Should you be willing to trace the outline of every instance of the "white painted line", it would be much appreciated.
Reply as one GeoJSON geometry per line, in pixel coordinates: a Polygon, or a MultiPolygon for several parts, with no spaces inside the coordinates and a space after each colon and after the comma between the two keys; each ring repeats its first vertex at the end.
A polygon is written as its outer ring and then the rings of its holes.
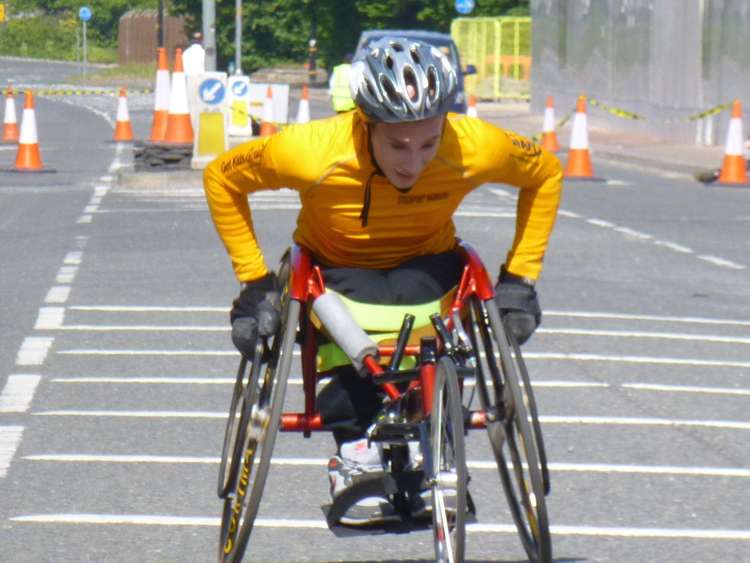
{"type": "Polygon", "coordinates": [[[572,329],[561,328],[540,328],[536,332],[542,334],[596,336],[623,338],[637,338],[656,339],[681,340],[721,343],[744,344],[750,344],[750,337],[742,337],[677,333],[606,330],[572,329]]]}
{"type": "Polygon", "coordinates": [[[65,265],[60,268],[56,277],[56,282],[60,284],[68,284],[72,283],[76,275],[78,270],[78,266],[70,265],[65,265]]]}
{"type": "Polygon", "coordinates": [[[79,265],[82,260],[83,252],[80,250],[68,252],[64,258],[63,263],[69,265],[79,265]]]}
{"type": "Polygon", "coordinates": [[[64,319],[65,309],[64,307],[40,307],[38,315],[34,328],[36,330],[41,330],[56,329],[62,327],[64,319]]]}
{"type": "Polygon", "coordinates": [[[70,355],[111,356],[208,356],[239,356],[238,350],[149,350],[127,349],[72,349],[58,351],[59,354],[70,355]]]}
{"type": "Polygon", "coordinates": [[[647,364],[716,367],[750,368],[750,362],[695,359],[660,357],[622,356],[615,356],[581,353],[550,353],[526,352],[522,356],[527,360],[548,360],[593,361],[623,363],[647,364]]]}
{"type": "Polygon", "coordinates": [[[200,325],[70,325],[50,327],[45,328],[55,328],[60,330],[75,331],[96,331],[105,332],[110,331],[114,332],[123,331],[150,332],[227,332],[231,331],[231,327],[228,323],[225,325],[218,326],[200,325]]]}
{"type": "Polygon", "coordinates": [[[227,419],[227,412],[187,411],[104,411],[58,410],[55,411],[44,411],[32,413],[36,416],[88,417],[105,418],[175,418],[206,419],[227,419]]]}
{"type": "Polygon", "coordinates": [[[594,218],[590,219],[585,220],[590,224],[601,227],[606,228],[611,228],[615,227],[615,224],[611,223],[611,222],[594,218]]]}
{"type": "Polygon", "coordinates": [[[49,337],[26,337],[22,343],[17,355],[16,361],[16,365],[31,366],[35,366],[42,365],[55,338],[49,337]]]}
{"type": "Polygon", "coordinates": [[[498,188],[491,187],[487,189],[489,190],[488,191],[497,197],[502,198],[508,198],[515,199],[515,196],[511,193],[506,190],[505,190],[498,188]]]}
{"type": "Polygon", "coordinates": [[[105,182],[110,183],[115,181],[116,179],[117,178],[113,175],[105,175],[101,177],[98,179],[102,182],[105,182]]]}
{"type": "Polygon", "coordinates": [[[89,202],[89,205],[97,206],[101,204],[102,198],[101,196],[95,195],[94,195],[89,202]]]}
{"type": "Polygon", "coordinates": [[[612,179],[608,179],[607,181],[606,179],[606,184],[610,186],[631,186],[632,184],[628,182],[620,180],[612,179]]]}
{"type": "Polygon", "coordinates": [[[649,240],[653,239],[653,236],[648,234],[625,227],[615,227],[614,231],[618,232],[627,236],[641,240],[649,240]]]}
{"type": "Polygon", "coordinates": [[[694,252],[691,248],[668,241],[655,240],[654,244],[658,246],[662,246],[676,252],[687,254],[691,254],[694,252]]]}
{"type": "Polygon", "coordinates": [[[79,235],[77,236],[76,237],[76,247],[82,250],[85,248],[88,241],[89,236],[79,235]]]}
{"type": "Polygon", "coordinates": [[[737,395],[746,396],[750,396],[750,389],[721,388],[715,387],[687,386],[671,385],[640,383],[624,383],[621,387],[631,389],[653,391],[678,392],[687,393],[710,394],[737,395]]]}
{"type": "Polygon", "coordinates": [[[87,214],[92,214],[96,213],[100,210],[99,209],[98,205],[86,205],[84,209],[84,213],[87,214]]]}
{"type": "MultiPolygon", "coordinates": [[[[216,384],[227,385],[234,384],[236,378],[182,377],[71,377],[67,378],[54,378],[49,381],[56,383],[66,383],[77,384],[81,383],[108,384],[173,384],[186,385],[190,384],[203,385],[212,385],[216,384]]],[[[301,384],[301,379],[297,380],[289,379],[288,384],[301,384]]]]}
{"type": "Polygon", "coordinates": [[[455,211],[454,216],[463,217],[476,217],[499,218],[510,218],[514,219],[516,217],[516,213],[512,212],[474,211],[460,211],[460,210],[456,212],[455,211]]]}
{"type": "Polygon", "coordinates": [[[570,218],[579,219],[582,217],[580,214],[573,212],[565,210],[560,209],[559,211],[558,209],[558,215],[564,217],[570,218]]]}
{"type": "Polygon", "coordinates": [[[107,186],[96,186],[94,192],[95,196],[100,197],[100,198],[106,195],[109,191],[109,187],[107,186]]]}
{"type": "Polygon", "coordinates": [[[747,267],[745,266],[723,258],[710,255],[698,255],[697,257],[700,259],[718,266],[738,270],[743,270],[747,267]]]}
{"type": "Polygon", "coordinates": [[[88,214],[87,214],[80,216],[76,223],[80,224],[87,224],[92,223],[92,215],[88,214]]]}
{"type": "Polygon", "coordinates": [[[11,462],[20,443],[24,429],[22,426],[0,426],[0,478],[4,478],[7,474],[11,462]]]}
{"type": "Polygon", "coordinates": [[[226,306],[219,307],[209,306],[175,307],[171,306],[130,306],[108,305],[102,305],[100,306],[71,306],[70,309],[84,311],[111,312],[206,312],[215,312],[224,313],[229,312],[230,308],[226,306]]]}
{"type": "Polygon", "coordinates": [[[569,311],[545,310],[544,316],[552,316],[576,318],[603,319],[646,321],[706,324],[745,326],[750,326],[750,320],[724,319],[693,317],[660,316],[652,315],[642,315],[601,312],[569,311]]]}
{"type": "Polygon", "coordinates": [[[22,413],[28,410],[34,395],[37,386],[41,379],[40,375],[32,375],[19,374],[15,375],[9,375],[7,382],[0,396],[0,413],[22,413]]]}
{"type": "MultiPolygon", "coordinates": [[[[584,463],[553,463],[548,464],[549,469],[554,473],[568,472],[579,473],[610,473],[681,476],[750,478],[750,469],[740,468],[672,466],[600,464],[584,463]]],[[[218,464],[221,459],[217,456],[115,455],[109,454],[40,454],[25,456],[21,459],[31,461],[65,463],[123,463],[170,464],[218,464]]],[[[273,457],[271,464],[278,466],[301,467],[326,467],[328,458],[281,458],[273,457]]],[[[467,461],[468,468],[474,470],[497,470],[496,461],[467,461]]]]}
{"type": "MultiPolygon", "coordinates": [[[[193,527],[216,527],[220,525],[220,518],[216,517],[155,515],[139,514],[135,515],[115,514],[59,513],[61,514],[39,514],[10,517],[11,521],[27,523],[119,525],[170,526],[193,527]]],[[[653,538],[705,539],[722,540],[750,540],[750,530],[650,528],[551,525],[550,530],[554,536],[579,536],[653,538]]],[[[329,530],[327,523],[321,519],[280,519],[256,518],[254,526],[261,528],[329,530]]],[[[466,526],[468,533],[501,533],[516,534],[518,529],[512,524],[473,523],[466,526]]]]}
{"type": "Polygon", "coordinates": [[[616,417],[594,416],[569,416],[541,415],[539,418],[541,423],[548,424],[569,424],[598,425],[659,426],[716,428],[740,430],[750,430],[750,422],[738,421],[704,420],[692,420],[640,417],[616,417]]]}
{"type": "Polygon", "coordinates": [[[71,290],[71,286],[53,286],[48,292],[45,298],[45,303],[56,304],[61,304],[66,302],[68,298],[71,290]]]}

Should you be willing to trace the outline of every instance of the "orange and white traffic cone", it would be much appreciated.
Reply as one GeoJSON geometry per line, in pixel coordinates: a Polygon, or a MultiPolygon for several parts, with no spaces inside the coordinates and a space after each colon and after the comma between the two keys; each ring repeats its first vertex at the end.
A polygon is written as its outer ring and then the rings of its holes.
{"type": "Polygon", "coordinates": [[[261,125],[260,130],[260,135],[261,137],[273,135],[276,131],[276,127],[273,123],[273,98],[272,87],[269,85],[267,89],[267,93],[263,108],[261,125]]]}
{"type": "Polygon", "coordinates": [[[309,93],[307,85],[304,84],[301,97],[299,104],[297,116],[296,123],[300,124],[304,123],[308,123],[310,120],[309,93]]]}
{"type": "Polygon", "coordinates": [[[183,68],[182,49],[178,48],[175,51],[175,61],[170,90],[169,107],[166,130],[163,142],[171,144],[193,144],[194,136],[188,104],[186,79],[183,68]]]}
{"type": "Polygon", "coordinates": [[[2,143],[11,143],[16,144],[19,140],[19,130],[16,117],[16,113],[14,93],[11,84],[8,85],[4,115],[2,143]]]}
{"type": "Polygon", "coordinates": [[[725,149],[725,154],[720,174],[716,183],[717,185],[738,186],[748,186],[748,179],[746,169],[746,163],[743,152],[743,135],[742,108],[739,100],[734,100],[732,108],[732,113],[729,125],[725,149]]]}
{"type": "Polygon", "coordinates": [[[15,170],[20,171],[30,171],[28,172],[41,171],[44,169],[41,158],[38,140],[37,128],[33,95],[31,91],[26,91],[21,126],[19,144],[15,164],[15,170]]]}
{"type": "Polygon", "coordinates": [[[155,95],[154,108],[150,141],[157,142],[163,141],[166,133],[167,122],[170,98],[170,75],[168,67],[166,49],[161,47],[157,49],[157,68],[155,80],[155,95]]]}
{"type": "Polygon", "coordinates": [[[477,99],[475,95],[470,95],[468,99],[468,104],[467,108],[466,115],[470,117],[478,117],[477,106],[477,99]]]}
{"type": "Polygon", "coordinates": [[[132,125],[130,120],[127,102],[127,92],[125,88],[120,88],[118,102],[115,129],[113,139],[116,142],[132,142],[133,138],[132,125]]]}
{"type": "Polygon", "coordinates": [[[547,98],[544,116],[543,129],[541,144],[542,147],[551,152],[558,152],[560,148],[557,138],[555,128],[555,122],[554,103],[552,95],[547,97],[547,98]]]}
{"type": "Polygon", "coordinates": [[[568,154],[568,159],[566,167],[564,171],[564,177],[568,179],[579,180],[592,180],[599,181],[602,179],[594,177],[592,164],[589,150],[587,120],[585,96],[579,96],[574,117],[568,154]]]}

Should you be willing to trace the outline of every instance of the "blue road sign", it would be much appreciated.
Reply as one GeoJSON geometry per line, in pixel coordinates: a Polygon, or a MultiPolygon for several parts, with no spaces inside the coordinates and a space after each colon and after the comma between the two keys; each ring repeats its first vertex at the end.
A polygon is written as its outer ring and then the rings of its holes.
{"type": "Polygon", "coordinates": [[[475,6],[475,0],[455,0],[455,7],[457,12],[463,15],[470,14],[473,10],[475,6]]]}
{"type": "Polygon", "coordinates": [[[90,20],[92,16],[92,12],[91,10],[88,6],[84,6],[79,9],[79,19],[82,21],[86,22],[90,20]]]}
{"type": "Polygon", "coordinates": [[[215,78],[207,78],[200,83],[199,90],[199,95],[201,100],[208,105],[217,105],[221,103],[225,96],[225,89],[223,83],[219,80],[215,78]]]}
{"type": "Polygon", "coordinates": [[[240,81],[235,81],[232,85],[232,92],[234,96],[239,97],[245,96],[249,90],[248,83],[240,81]]]}

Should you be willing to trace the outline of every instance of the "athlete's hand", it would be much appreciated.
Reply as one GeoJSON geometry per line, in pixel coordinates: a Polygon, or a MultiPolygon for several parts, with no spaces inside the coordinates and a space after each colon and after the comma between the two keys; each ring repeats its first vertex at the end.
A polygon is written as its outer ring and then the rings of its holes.
{"type": "Polygon", "coordinates": [[[247,356],[252,357],[257,335],[266,336],[274,334],[278,328],[279,324],[280,293],[277,279],[275,273],[270,273],[264,277],[254,281],[243,284],[240,294],[233,302],[233,306],[230,313],[230,319],[232,326],[232,340],[236,348],[247,356]]]}
{"type": "Polygon", "coordinates": [[[503,265],[495,290],[495,301],[505,322],[506,326],[514,336],[518,344],[522,344],[528,340],[541,322],[541,310],[534,285],[523,278],[508,272],[503,265]]]}

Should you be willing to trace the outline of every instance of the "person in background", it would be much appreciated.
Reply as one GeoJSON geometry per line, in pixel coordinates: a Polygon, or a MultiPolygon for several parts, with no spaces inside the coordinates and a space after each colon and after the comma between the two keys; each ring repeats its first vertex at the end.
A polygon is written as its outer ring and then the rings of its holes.
{"type": "Polygon", "coordinates": [[[193,34],[191,44],[183,53],[183,60],[184,72],[186,76],[202,74],[205,73],[205,51],[202,45],[202,35],[199,31],[193,34]]]}
{"type": "Polygon", "coordinates": [[[353,55],[348,53],[345,57],[345,62],[334,67],[329,80],[329,92],[331,96],[332,106],[337,113],[341,113],[353,110],[355,108],[355,104],[351,96],[349,85],[350,80],[351,64],[353,55]]]}

